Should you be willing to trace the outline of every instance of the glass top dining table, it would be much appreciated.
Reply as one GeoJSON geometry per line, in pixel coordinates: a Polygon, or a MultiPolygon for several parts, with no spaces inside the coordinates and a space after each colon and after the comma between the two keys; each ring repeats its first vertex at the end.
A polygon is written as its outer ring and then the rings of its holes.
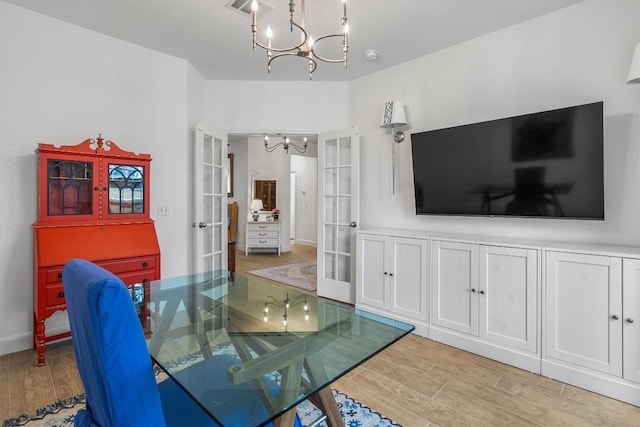
{"type": "Polygon", "coordinates": [[[412,325],[361,311],[350,305],[324,298],[287,286],[274,284],[258,277],[223,271],[152,281],[144,292],[149,322],[145,329],[149,351],[154,361],[189,394],[210,417],[222,426],[240,425],[259,426],[275,421],[277,425],[293,425],[296,406],[307,399],[317,406],[330,426],[344,425],[329,385],[413,330],[412,325]]]}

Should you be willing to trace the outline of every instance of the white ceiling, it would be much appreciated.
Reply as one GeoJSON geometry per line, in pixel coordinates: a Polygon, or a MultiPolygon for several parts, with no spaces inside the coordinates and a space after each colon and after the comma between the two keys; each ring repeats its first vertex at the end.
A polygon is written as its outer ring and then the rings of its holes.
{"type": "MultiPolygon", "coordinates": [[[[273,61],[271,74],[266,73],[266,52],[260,49],[252,52],[251,41],[250,18],[225,7],[229,0],[3,0],[58,19],[187,60],[208,80],[308,80],[307,62],[299,58],[289,57],[273,61]]],[[[566,7],[583,0],[347,0],[350,31],[349,42],[349,64],[346,71],[342,65],[319,63],[313,80],[348,81],[535,17],[566,7]],[[368,61],[363,53],[370,49],[379,50],[379,59],[374,62],[368,61]]],[[[340,32],[341,0],[307,0],[306,28],[313,35],[340,32]]],[[[270,21],[274,32],[274,47],[277,43],[278,32],[288,31],[288,0],[264,0],[275,8],[260,23],[270,21]]],[[[340,43],[325,40],[329,47],[334,48],[340,58],[340,43]]],[[[323,50],[318,45],[318,53],[330,57],[333,49],[323,50]]]]}

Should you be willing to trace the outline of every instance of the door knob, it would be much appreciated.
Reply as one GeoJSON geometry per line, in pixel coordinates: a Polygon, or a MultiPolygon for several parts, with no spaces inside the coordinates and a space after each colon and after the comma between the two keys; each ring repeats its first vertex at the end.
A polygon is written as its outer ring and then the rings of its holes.
{"type": "Polygon", "coordinates": [[[351,229],[352,228],[355,228],[357,225],[358,224],[354,221],[353,220],[350,224],[351,229]]]}
{"type": "Polygon", "coordinates": [[[200,222],[198,225],[198,227],[202,229],[202,228],[206,228],[207,226],[207,224],[203,222],[200,222]]]}

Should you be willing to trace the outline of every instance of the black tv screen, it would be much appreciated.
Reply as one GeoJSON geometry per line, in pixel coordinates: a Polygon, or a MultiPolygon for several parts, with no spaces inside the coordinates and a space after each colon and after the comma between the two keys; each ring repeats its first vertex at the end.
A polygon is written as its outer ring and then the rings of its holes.
{"type": "Polygon", "coordinates": [[[603,102],[583,105],[411,134],[416,213],[430,215],[459,215],[537,217],[583,219],[604,219],[603,136],[603,102]]]}

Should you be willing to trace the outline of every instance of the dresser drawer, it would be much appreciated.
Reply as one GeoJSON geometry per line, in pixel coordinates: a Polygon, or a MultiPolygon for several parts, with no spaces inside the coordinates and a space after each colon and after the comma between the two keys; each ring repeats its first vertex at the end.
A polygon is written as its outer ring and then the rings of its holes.
{"type": "Polygon", "coordinates": [[[274,239],[278,239],[278,231],[259,231],[251,230],[248,235],[249,239],[260,239],[264,240],[265,238],[274,239]]]}
{"type": "Polygon", "coordinates": [[[272,248],[273,247],[278,247],[279,243],[278,239],[270,239],[264,238],[266,239],[250,239],[248,240],[249,246],[253,248],[268,247],[272,248]]]}
{"type": "Polygon", "coordinates": [[[60,306],[64,306],[66,303],[63,284],[60,282],[59,284],[46,286],[46,306],[49,308],[60,306]]]}
{"type": "Polygon", "coordinates": [[[272,231],[277,233],[279,229],[279,224],[277,223],[248,223],[248,230],[249,232],[256,231],[272,231]]]}
{"type": "Polygon", "coordinates": [[[148,257],[128,258],[128,259],[99,262],[97,264],[116,275],[120,275],[120,273],[143,270],[150,269],[155,269],[156,265],[156,259],[153,255],[148,257]]]}

